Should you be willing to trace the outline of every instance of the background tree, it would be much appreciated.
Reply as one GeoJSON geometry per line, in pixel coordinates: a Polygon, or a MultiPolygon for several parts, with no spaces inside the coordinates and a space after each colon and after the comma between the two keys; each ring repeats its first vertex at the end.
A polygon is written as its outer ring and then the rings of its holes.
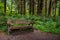
{"type": "Polygon", "coordinates": [[[57,4],[57,0],[55,0],[55,15],[53,16],[56,16],[56,12],[57,4]]]}
{"type": "Polygon", "coordinates": [[[34,0],[30,0],[29,5],[30,5],[29,8],[29,13],[33,15],[34,13],[34,0]]]}
{"type": "Polygon", "coordinates": [[[52,0],[50,0],[49,5],[48,15],[49,17],[51,13],[52,1],[52,0]]]}
{"type": "Polygon", "coordinates": [[[59,1],[59,17],[60,15],[60,0],[59,1]]]}
{"type": "Polygon", "coordinates": [[[6,0],[4,0],[4,12],[6,15],[6,0]]]}
{"type": "Polygon", "coordinates": [[[45,2],[44,1],[45,5],[44,8],[45,6],[45,16],[47,16],[47,2],[49,1],[45,0],[44,0],[45,2]]]}
{"type": "Polygon", "coordinates": [[[37,15],[41,15],[43,6],[43,0],[38,0],[37,7],[37,15]]]}

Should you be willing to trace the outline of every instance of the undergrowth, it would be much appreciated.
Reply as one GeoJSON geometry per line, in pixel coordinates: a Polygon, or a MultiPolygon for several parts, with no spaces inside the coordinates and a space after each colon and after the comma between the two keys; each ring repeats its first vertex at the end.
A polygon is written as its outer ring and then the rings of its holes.
{"type": "Polygon", "coordinates": [[[47,32],[56,34],[60,34],[60,17],[56,16],[55,18],[47,18],[46,16],[46,18],[39,16],[40,17],[33,15],[34,16],[30,15],[29,16],[27,15],[14,14],[8,14],[10,15],[2,16],[0,18],[0,30],[6,31],[7,29],[6,23],[7,19],[16,20],[14,19],[23,20],[30,20],[34,21],[34,25],[33,25],[35,29],[40,30],[44,31],[42,32],[47,32]]]}

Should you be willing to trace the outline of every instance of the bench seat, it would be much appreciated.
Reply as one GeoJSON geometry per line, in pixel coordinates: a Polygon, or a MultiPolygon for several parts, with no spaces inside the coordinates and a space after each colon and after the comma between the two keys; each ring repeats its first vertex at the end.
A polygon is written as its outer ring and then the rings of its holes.
{"type": "Polygon", "coordinates": [[[8,33],[9,35],[11,31],[14,30],[18,30],[19,31],[20,30],[27,29],[29,29],[27,30],[32,29],[33,32],[33,22],[29,20],[7,20],[7,25],[8,29],[8,33]],[[14,27],[11,25],[12,23],[19,24],[26,24],[26,26],[20,26],[14,27]]]}

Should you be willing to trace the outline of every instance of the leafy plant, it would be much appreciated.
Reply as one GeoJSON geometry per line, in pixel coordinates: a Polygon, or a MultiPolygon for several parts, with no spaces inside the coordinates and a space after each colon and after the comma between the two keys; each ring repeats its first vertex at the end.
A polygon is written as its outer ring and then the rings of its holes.
{"type": "Polygon", "coordinates": [[[54,20],[52,18],[48,19],[50,18],[46,18],[45,21],[39,19],[35,21],[34,28],[38,30],[42,30],[42,31],[51,33],[60,34],[60,30],[59,32],[60,28],[56,28],[57,24],[58,25],[56,21],[52,21],[54,20]]]}

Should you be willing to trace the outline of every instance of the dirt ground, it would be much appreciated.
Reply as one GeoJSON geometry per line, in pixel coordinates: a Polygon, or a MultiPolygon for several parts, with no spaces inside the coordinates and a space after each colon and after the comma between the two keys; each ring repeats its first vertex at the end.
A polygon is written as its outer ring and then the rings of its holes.
{"type": "Polygon", "coordinates": [[[48,33],[46,33],[36,30],[33,31],[35,32],[27,32],[29,33],[25,32],[27,33],[22,33],[18,35],[12,35],[6,36],[8,35],[4,34],[4,32],[0,32],[0,40],[60,40],[60,35],[56,35],[48,33]]]}

